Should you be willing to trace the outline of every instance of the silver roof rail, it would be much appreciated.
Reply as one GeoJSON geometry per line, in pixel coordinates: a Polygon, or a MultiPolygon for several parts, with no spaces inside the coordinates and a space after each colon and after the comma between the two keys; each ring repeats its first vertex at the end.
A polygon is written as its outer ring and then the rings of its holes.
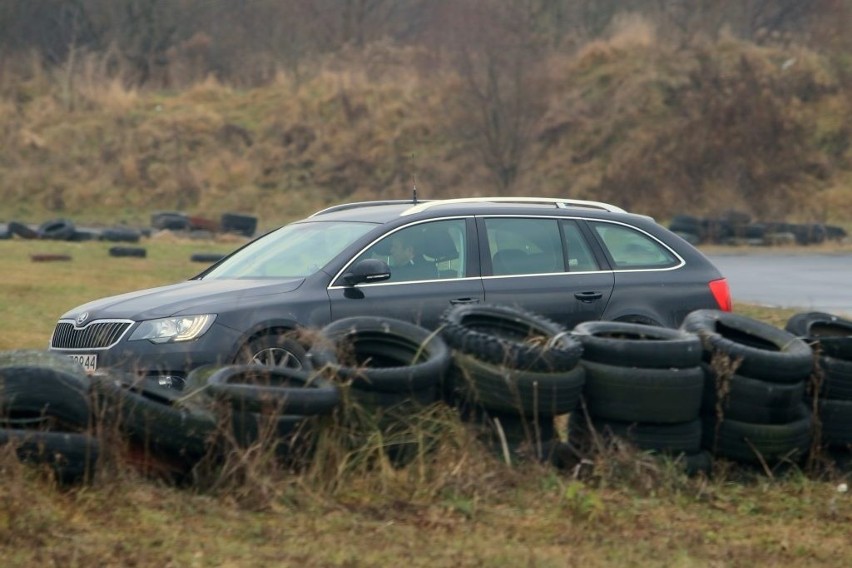
{"type": "Polygon", "coordinates": [[[413,204],[413,201],[409,199],[403,200],[389,200],[369,201],[348,203],[331,206],[314,213],[309,216],[309,218],[333,212],[342,211],[364,207],[388,205],[413,204]]]}
{"type": "Polygon", "coordinates": [[[551,204],[558,208],[580,207],[604,210],[610,212],[625,213],[625,209],[603,202],[571,199],[530,197],[476,197],[474,198],[459,198],[429,201],[423,201],[405,210],[401,215],[409,215],[421,212],[436,206],[457,204],[476,203],[487,203],[491,202],[498,203],[537,204],[551,204]]]}

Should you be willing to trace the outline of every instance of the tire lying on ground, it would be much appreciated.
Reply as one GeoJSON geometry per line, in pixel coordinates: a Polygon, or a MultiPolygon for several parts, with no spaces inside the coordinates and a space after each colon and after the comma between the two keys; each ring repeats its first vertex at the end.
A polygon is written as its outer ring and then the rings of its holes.
{"type": "Polygon", "coordinates": [[[151,385],[147,383],[132,383],[114,378],[104,378],[93,383],[97,395],[99,407],[105,419],[113,423],[146,453],[165,459],[188,470],[212,451],[217,432],[217,418],[213,413],[201,406],[191,405],[184,393],[151,385]]]}
{"type": "Polygon", "coordinates": [[[425,390],[434,391],[447,372],[451,361],[449,349],[438,334],[411,323],[391,318],[367,316],[358,316],[337,320],[321,329],[321,335],[326,341],[319,341],[312,346],[309,352],[315,367],[329,369],[338,380],[351,383],[353,389],[406,395],[425,390]]]}
{"type": "Polygon", "coordinates": [[[225,213],[221,215],[219,226],[223,232],[240,234],[251,238],[255,233],[257,226],[257,218],[253,216],[249,215],[234,213],[225,213]]]}
{"type": "Polygon", "coordinates": [[[15,221],[10,221],[7,226],[7,230],[12,234],[24,239],[38,239],[38,231],[25,224],[15,221]]]}
{"type": "Polygon", "coordinates": [[[217,262],[223,258],[228,255],[222,253],[195,253],[190,256],[190,262],[209,263],[213,263],[217,262]]]}
{"type": "Polygon", "coordinates": [[[816,373],[820,374],[819,387],[819,397],[840,400],[852,401],[852,361],[825,356],[818,358],[817,364],[818,368],[816,373]]]}
{"type": "Polygon", "coordinates": [[[135,243],[140,241],[142,234],[140,230],[124,227],[114,227],[110,228],[104,229],[100,232],[99,238],[100,240],[110,242],[126,242],[135,243]]]}
{"type": "Polygon", "coordinates": [[[789,332],[812,344],[818,351],[822,355],[848,360],[852,360],[852,320],[828,313],[811,311],[813,312],[802,312],[795,314],[788,319],[785,329],[789,332]]]}
{"type": "Polygon", "coordinates": [[[558,372],[575,368],[582,353],[582,348],[578,340],[569,334],[562,326],[543,317],[524,310],[507,306],[485,305],[459,305],[450,308],[442,316],[441,335],[452,349],[475,357],[481,361],[514,369],[536,372],[558,372]]]}
{"type": "Polygon", "coordinates": [[[537,372],[517,369],[480,360],[476,357],[462,352],[455,352],[454,362],[459,371],[460,379],[456,387],[475,403],[487,409],[518,415],[528,419],[540,416],[553,416],[570,412],[577,408],[586,379],[586,372],[582,366],[577,365],[568,370],[549,372],[537,372]]]}
{"type": "Polygon", "coordinates": [[[234,365],[218,368],[212,372],[206,382],[207,391],[213,398],[231,403],[235,410],[242,412],[260,412],[270,409],[280,414],[295,415],[328,415],[340,402],[340,393],[338,387],[327,379],[317,374],[283,367],[269,367],[257,365],[234,365]]]}
{"type": "Polygon", "coordinates": [[[53,254],[46,253],[42,254],[31,254],[30,258],[32,262],[55,262],[68,261],[73,260],[71,256],[67,254],[53,254]]]}
{"type": "Polygon", "coordinates": [[[145,248],[139,247],[113,246],[108,251],[109,255],[113,257],[129,257],[144,258],[148,255],[145,248]]]}
{"type": "Polygon", "coordinates": [[[820,421],[821,445],[832,448],[852,448],[852,401],[847,400],[823,399],[818,401],[817,405],[820,421]]]}
{"type": "MultiPolygon", "coordinates": [[[[702,430],[701,420],[697,419],[685,422],[672,424],[640,423],[591,418],[590,422],[596,433],[605,439],[616,437],[636,446],[639,450],[673,454],[691,454],[701,452],[702,430]]],[[[590,425],[581,419],[575,419],[570,421],[569,429],[573,430],[572,434],[583,433],[590,425]]]]}
{"type": "Polygon", "coordinates": [[[804,380],[794,383],[782,384],[751,378],[736,374],[721,379],[710,365],[702,364],[706,380],[702,402],[702,411],[705,415],[746,422],[768,424],[783,424],[796,419],[800,414],[800,407],[805,398],[806,384],[804,380]]]}
{"type": "Polygon", "coordinates": [[[716,455],[737,461],[757,465],[765,463],[771,466],[783,462],[798,463],[806,456],[811,443],[811,431],[812,423],[811,414],[806,405],[802,404],[795,420],[781,424],[760,424],[726,419],[719,422],[705,417],[703,427],[703,447],[711,451],[716,455]]]}
{"type": "Polygon", "coordinates": [[[705,355],[705,361],[709,361],[713,354],[720,353],[739,363],[736,372],[745,376],[780,383],[795,383],[805,379],[810,375],[813,368],[813,354],[811,348],[805,341],[786,331],[757,320],[729,312],[702,309],[694,311],[687,315],[680,328],[696,334],[701,338],[705,355]]]}
{"type": "Polygon", "coordinates": [[[0,420],[21,423],[30,420],[39,427],[47,426],[56,430],[78,432],[87,429],[91,423],[90,391],[91,385],[90,380],[81,367],[63,355],[33,350],[22,350],[0,353],[0,420]]]}
{"type": "Polygon", "coordinates": [[[704,386],[704,374],[700,366],[684,368],[662,369],[625,367],[583,360],[580,364],[586,369],[586,380],[584,396],[589,414],[595,418],[629,422],[642,422],[666,424],[691,421],[698,418],[704,386]]]}
{"type": "Polygon", "coordinates": [[[24,429],[2,428],[0,432],[0,446],[11,445],[14,449],[19,460],[25,463],[49,466],[59,484],[69,484],[90,481],[95,473],[100,453],[100,445],[97,439],[87,434],[24,429]]]}
{"type": "Polygon", "coordinates": [[[160,230],[183,231],[190,229],[190,222],[189,218],[185,213],[177,211],[160,211],[154,212],[151,216],[151,226],[155,229],[160,230]]]}
{"type": "Polygon", "coordinates": [[[54,219],[46,222],[39,226],[37,232],[38,238],[53,240],[72,240],[76,229],[74,223],[67,219],[54,219]]]}
{"type": "Polygon", "coordinates": [[[634,323],[614,321],[586,321],[575,326],[571,333],[582,345],[582,360],[621,366],[633,366],[647,368],[684,368],[698,366],[702,359],[702,346],[700,338],[694,334],[681,330],[634,323]]]}

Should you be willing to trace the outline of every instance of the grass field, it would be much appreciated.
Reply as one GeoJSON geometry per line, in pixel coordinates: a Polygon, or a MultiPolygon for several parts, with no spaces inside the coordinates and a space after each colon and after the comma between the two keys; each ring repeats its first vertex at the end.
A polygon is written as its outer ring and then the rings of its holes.
{"type": "MultiPolygon", "coordinates": [[[[379,467],[364,472],[316,466],[301,472],[281,471],[249,454],[233,457],[243,465],[213,485],[180,487],[143,477],[132,468],[113,463],[92,485],[61,489],[0,450],[0,557],[6,566],[407,566],[849,566],[852,562],[852,495],[837,490],[842,475],[790,471],[770,477],[717,463],[712,478],[686,478],[674,467],[628,450],[596,457],[586,470],[561,470],[535,463],[508,466],[473,442],[457,424],[446,424],[447,444],[403,469],[379,467]]],[[[239,243],[148,240],[146,259],[111,258],[104,243],[25,242],[0,240],[0,319],[3,323],[0,350],[45,347],[57,317],[75,305],[101,296],[186,279],[204,268],[188,261],[193,252],[228,252],[239,243]],[[66,253],[72,261],[44,263],[30,261],[32,253],[66,253]]],[[[792,312],[738,305],[737,311],[780,326],[792,312]]]]}

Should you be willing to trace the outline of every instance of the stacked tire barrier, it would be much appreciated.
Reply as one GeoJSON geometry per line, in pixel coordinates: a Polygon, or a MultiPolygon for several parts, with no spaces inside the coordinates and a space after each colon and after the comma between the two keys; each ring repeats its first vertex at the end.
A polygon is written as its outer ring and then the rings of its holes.
{"type": "Polygon", "coordinates": [[[717,217],[698,217],[680,214],[673,217],[668,228],[694,245],[702,244],[749,245],[763,246],[768,245],[809,245],[820,244],[827,241],[840,241],[848,237],[847,233],[842,227],[817,223],[759,222],[753,221],[749,215],[736,212],[731,212],[717,217]]]}
{"type": "Polygon", "coordinates": [[[838,462],[849,463],[852,450],[852,320],[822,312],[803,312],[792,315],[785,327],[787,331],[803,339],[811,345],[815,354],[815,369],[808,395],[808,402],[818,419],[821,447],[838,462]]]}
{"type": "Polygon", "coordinates": [[[581,447],[590,446],[589,435],[594,432],[605,440],[617,438],[627,441],[641,450],[675,457],[682,460],[690,472],[709,467],[710,458],[702,453],[702,424],[700,418],[704,378],[701,367],[702,347],[698,337],[685,331],[632,323],[595,321],[578,324],[572,333],[583,346],[582,362],[587,378],[584,393],[586,415],[573,415],[569,427],[569,440],[581,447]]]}
{"type": "Polygon", "coordinates": [[[514,453],[532,450],[536,459],[552,459],[559,440],[554,428],[554,417],[572,412],[577,408],[586,377],[585,370],[579,364],[582,348],[578,341],[561,326],[538,315],[505,306],[475,305],[459,305],[448,310],[442,317],[441,334],[452,349],[455,372],[445,394],[452,405],[460,408],[463,418],[485,424],[485,435],[495,447],[504,448],[514,453]]]}
{"type": "Polygon", "coordinates": [[[804,400],[804,386],[811,374],[813,366],[813,354],[807,343],[786,331],[756,320],[728,312],[713,310],[698,310],[686,315],[681,328],[701,337],[704,354],[705,394],[702,410],[704,447],[716,456],[769,469],[781,464],[801,463],[808,454],[812,440],[812,414],[804,400]]]}
{"type": "Polygon", "coordinates": [[[320,338],[308,351],[313,364],[331,380],[344,387],[347,416],[341,419],[349,423],[341,426],[351,427],[355,445],[362,444],[361,437],[377,434],[382,438],[381,445],[386,455],[397,465],[405,465],[421,451],[428,451],[432,439],[419,438],[414,431],[418,412],[439,401],[438,389],[446,374],[450,364],[450,351],[438,334],[411,323],[391,318],[360,316],[337,320],[320,329],[320,338]]]}
{"type": "Polygon", "coordinates": [[[819,447],[848,456],[852,441],[852,321],[816,312],[795,315],[783,330],[743,316],[714,310],[699,310],[688,314],[679,330],[625,322],[585,322],[569,331],[542,316],[505,306],[459,305],[446,311],[436,332],[396,319],[364,316],[340,319],[313,333],[298,335],[308,352],[301,369],[244,364],[201,367],[191,372],[182,391],[130,375],[86,376],[80,366],[61,355],[38,351],[0,352],[0,445],[11,445],[20,460],[43,466],[64,484],[91,479],[104,455],[114,453],[108,433],[116,433],[129,454],[153,469],[181,479],[195,474],[201,466],[223,464],[233,452],[266,450],[290,468],[307,463],[326,440],[346,444],[343,454],[369,453],[368,464],[388,457],[395,466],[405,466],[441,443],[440,427],[423,419],[431,410],[445,411],[469,424],[489,448],[505,458],[546,460],[558,465],[591,456],[603,448],[598,441],[624,442],[644,452],[676,458],[689,473],[710,471],[715,457],[762,468],[766,472],[785,464],[797,464],[819,447]],[[555,424],[570,415],[567,433],[555,424]]]}
{"type": "Polygon", "coordinates": [[[91,383],[80,367],[63,356],[37,351],[24,350],[0,353],[0,445],[11,445],[21,461],[48,467],[59,483],[74,483],[92,479],[100,452],[99,440],[91,434],[92,410],[90,402],[91,383]]]}

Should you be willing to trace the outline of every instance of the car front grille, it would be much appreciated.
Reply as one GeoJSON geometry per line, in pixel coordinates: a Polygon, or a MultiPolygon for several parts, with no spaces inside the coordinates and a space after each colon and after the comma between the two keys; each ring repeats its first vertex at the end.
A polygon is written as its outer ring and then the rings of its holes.
{"type": "Polygon", "coordinates": [[[131,325],[132,321],[120,320],[105,320],[92,322],[82,328],[76,328],[73,322],[67,321],[60,321],[55,328],[51,341],[51,348],[64,349],[103,349],[108,348],[118,342],[131,325]]]}

